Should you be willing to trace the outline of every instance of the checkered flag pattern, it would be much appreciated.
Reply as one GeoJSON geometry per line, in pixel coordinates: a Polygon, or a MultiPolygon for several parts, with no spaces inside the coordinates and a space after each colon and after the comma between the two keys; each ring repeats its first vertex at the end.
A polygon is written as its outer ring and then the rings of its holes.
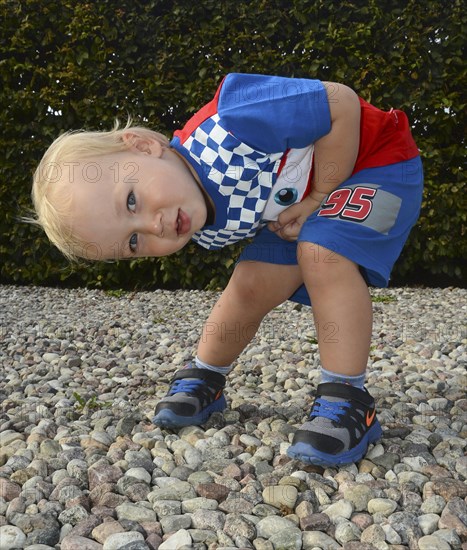
{"type": "Polygon", "coordinates": [[[194,161],[206,171],[206,177],[216,185],[219,193],[228,198],[227,219],[224,227],[214,230],[205,230],[194,235],[193,240],[207,249],[217,249],[254,235],[260,226],[266,225],[261,220],[266,203],[277,175],[282,153],[266,154],[252,148],[235,137],[223,127],[218,113],[202,123],[185,142],[184,146],[189,152],[194,161]]]}
{"type": "Polygon", "coordinates": [[[262,222],[258,222],[249,229],[235,231],[219,230],[207,230],[195,233],[192,238],[196,243],[210,250],[218,249],[253,236],[255,235],[259,228],[264,227],[266,224],[262,222]]]}

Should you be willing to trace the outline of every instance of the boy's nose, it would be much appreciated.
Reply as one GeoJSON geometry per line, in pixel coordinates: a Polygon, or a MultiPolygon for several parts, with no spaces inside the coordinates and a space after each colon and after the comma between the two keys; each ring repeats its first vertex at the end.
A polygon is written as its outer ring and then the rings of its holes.
{"type": "Polygon", "coordinates": [[[162,237],[164,232],[164,227],[163,223],[162,214],[161,213],[157,213],[157,214],[148,220],[147,227],[148,232],[155,235],[159,237],[162,237]]]}

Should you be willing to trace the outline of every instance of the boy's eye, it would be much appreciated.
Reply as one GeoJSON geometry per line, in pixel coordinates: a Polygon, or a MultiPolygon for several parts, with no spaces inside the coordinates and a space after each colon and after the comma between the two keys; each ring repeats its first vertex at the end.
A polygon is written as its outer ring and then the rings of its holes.
{"type": "Polygon", "coordinates": [[[128,194],[127,201],[127,208],[131,211],[133,212],[135,210],[136,204],[136,198],[133,192],[131,192],[128,194]]]}
{"type": "Polygon", "coordinates": [[[135,253],[137,248],[138,237],[136,233],[135,233],[133,234],[132,234],[129,240],[129,247],[132,253],[135,253]]]}

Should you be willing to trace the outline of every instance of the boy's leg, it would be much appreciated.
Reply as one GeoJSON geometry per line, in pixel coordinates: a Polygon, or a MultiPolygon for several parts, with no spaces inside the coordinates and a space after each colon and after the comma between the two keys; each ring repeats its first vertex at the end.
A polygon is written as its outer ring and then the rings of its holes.
{"type": "MultiPolygon", "coordinates": [[[[228,367],[233,362],[254,336],[263,318],[269,311],[289,298],[302,283],[299,266],[280,265],[257,262],[243,261],[238,264],[227,286],[212,311],[204,327],[202,336],[198,347],[197,358],[207,365],[217,367],[228,367]]],[[[223,410],[226,405],[222,391],[225,384],[225,378],[220,373],[190,366],[177,372],[168,395],[158,404],[153,421],[159,425],[170,427],[203,424],[213,412],[223,410]]]]}
{"type": "Polygon", "coordinates": [[[381,430],[374,413],[374,402],[368,392],[354,383],[364,378],[369,351],[372,328],[372,306],[368,288],[356,264],[348,259],[311,242],[299,242],[298,256],[303,278],[313,306],[313,313],[317,331],[321,362],[331,383],[319,384],[310,419],[296,433],[288,454],[307,462],[324,465],[343,464],[359,460],[365,453],[369,443],[381,437],[381,430]]]}
{"type": "Polygon", "coordinates": [[[372,304],[368,288],[356,264],[343,256],[310,242],[300,242],[298,246],[298,258],[304,281],[311,300],[313,314],[317,332],[321,363],[324,369],[344,375],[355,376],[365,372],[368,359],[372,332],[372,304]]]}
{"type": "Polygon", "coordinates": [[[230,365],[244,349],[255,335],[264,316],[275,307],[288,299],[303,282],[299,266],[279,265],[260,262],[243,261],[238,264],[226,288],[217,302],[204,326],[202,336],[198,345],[197,355],[203,361],[212,365],[230,365]]]}

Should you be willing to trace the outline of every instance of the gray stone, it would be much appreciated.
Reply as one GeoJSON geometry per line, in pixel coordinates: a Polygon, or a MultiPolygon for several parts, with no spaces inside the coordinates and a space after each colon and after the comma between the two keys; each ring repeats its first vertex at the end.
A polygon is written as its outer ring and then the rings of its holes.
{"type": "Polygon", "coordinates": [[[158,550],[182,550],[185,546],[189,548],[192,543],[191,537],[188,531],[184,529],[182,529],[171,536],[165,541],[160,545],[158,550]]]}
{"type": "Polygon", "coordinates": [[[382,545],[380,544],[385,542],[386,535],[382,527],[377,524],[373,524],[365,529],[361,534],[361,541],[369,543],[377,547],[382,545]]]}
{"type": "Polygon", "coordinates": [[[59,516],[59,521],[63,524],[67,523],[72,525],[76,525],[80,522],[88,518],[88,513],[84,507],[80,505],[76,505],[63,511],[59,516]]]}
{"type": "Polygon", "coordinates": [[[362,511],[366,511],[368,503],[375,495],[374,490],[366,485],[353,485],[343,490],[344,499],[352,504],[356,512],[362,511]]]}
{"type": "Polygon", "coordinates": [[[20,440],[24,440],[24,435],[13,430],[6,430],[0,433],[0,447],[6,447],[15,441],[20,440]]]}
{"type": "Polygon", "coordinates": [[[418,546],[419,550],[451,550],[450,545],[445,541],[435,536],[431,535],[421,537],[418,541],[418,546]]]}
{"type": "Polygon", "coordinates": [[[420,473],[411,471],[406,471],[398,473],[398,479],[399,483],[403,484],[412,483],[416,486],[418,490],[422,490],[423,486],[429,481],[428,477],[420,473]]]}
{"type": "Polygon", "coordinates": [[[181,509],[183,513],[193,513],[199,510],[217,510],[218,506],[219,506],[217,501],[213,499],[209,499],[202,497],[197,497],[197,498],[186,500],[181,503],[181,509]]]}
{"type": "Polygon", "coordinates": [[[398,533],[401,538],[402,544],[414,544],[414,541],[418,540],[423,534],[418,523],[418,518],[416,515],[409,512],[396,512],[390,516],[389,515],[388,521],[394,530],[398,533]]]}
{"type": "Polygon", "coordinates": [[[171,484],[166,486],[166,487],[155,489],[148,494],[148,500],[152,503],[157,500],[182,500],[194,498],[198,496],[190,483],[173,479],[171,477],[171,484]]]}
{"type": "Polygon", "coordinates": [[[165,516],[160,518],[160,522],[162,529],[164,533],[173,533],[178,531],[182,529],[188,529],[192,526],[192,522],[191,515],[187,514],[181,515],[165,516]]]}
{"type": "Polygon", "coordinates": [[[123,503],[116,507],[117,519],[126,519],[138,522],[139,523],[144,522],[148,522],[157,521],[157,516],[155,512],[151,509],[141,506],[135,504],[127,503],[123,503]]]}
{"type": "Polygon", "coordinates": [[[182,504],[177,500],[162,500],[158,501],[153,501],[153,509],[159,517],[163,517],[173,515],[179,515],[182,510],[182,504]]]}
{"type": "Polygon", "coordinates": [[[87,463],[83,460],[79,459],[72,459],[67,465],[67,470],[70,476],[78,480],[82,486],[88,486],[88,467],[87,463]]]}
{"type": "Polygon", "coordinates": [[[349,520],[354,510],[354,506],[349,500],[342,499],[326,507],[322,512],[329,516],[332,521],[335,521],[337,518],[342,517],[349,520]]]}
{"type": "Polygon", "coordinates": [[[50,363],[59,359],[60,359],[60,355],[56,353],[44,353],[42,356],[42,358],[45,362],[50,363]]]}
{"type": "Polygon", "coordinates": [[[200,542],[204,542],[207,544],[218,542],[217,534],[212,530],[206,529],[189,529],[188,531],[194,543],[200,542]]]}
{"type": "Polygon", "coordinates": [[[5,525],[0,527],[0,550],[9,550],[13,548],[23,548],[26,540],[26,536],[21,529],[15,526],[9,525],[5,525]]]}
{"type": "Polygon", "coordinates": [[[458,473],[466,480],[467,480],[467,456],[462,456],[456,460],[455,468],[458,473]]]}
{"type": "Polygon", "coordinates": [[[254,548],[252,544],[249,539],[241,535],[238,535],[234,537],[234,541],[236,548],[240,548],[249,549],[253,550],[254,548]]]}
{"type": "Polygon", "coordinates": [[[61,504],[65,504],[68,500],[76,498],[83,494],[82,490],[76,485],[67,485],[60,489],[58,496],[58,500],[61,504]]]}
{"type": "Polygon", "coordinates": [[[383,515],[387,517],[393,513],[397,508],[397,502],[390,499],[380,498],[371,499],[368,503],[368,511],[370,514],[374,514],[378,513],[383,515]]]}
{"type": "Polygon", "coordinates": [[[361,530],[353,522],[346,520],[337,524],[335,530],[335,538],[340,544],[344,544],[348,542],[356,540],[360,540],[361,534],[361,530]]]}
{"type": "Polygon", "coordinates": [[[60,526],[53,513],[49,512],[44,513],[30,514],[14,514],[10,519],[10,523],[21,529],[27,536],[27,545],[36,544],[44,544],[54,546],[58,542],[60,534],[60,526]]]}
{"type": "Polygon", "coordinates": [[[421,514],[418,518],[419,525],[424,535],[430,535],[438,529],[438,525],[440,517],[439,515],[430,513],[428,514],[421,514]]]}
{"type": "Polygon", "coordinates": [[[133,541],[128,543],[123,546],[120,547],[119,550],[150,550],[150,547],[144,541],[136,540],[138,541],[133,541]]]}
{"type": "Polygon", "coordinates": [[[438,495],[432,495],[422,502],[420,509],[422,513],[427,514],[431,513],[440,515],[443,510],[446,504],[445,500],[442,496],[438,495]]]}
{"type": "Polygon", "coordinates": [[[274,550],[274,547],[271,541],[262,538],[258,538],[253,541],[253,543],[255,550],[274,550]]]}
{"type": "Polygon", "coordinates": [[[225,516],[223,513],[215,511],[202,509],[195,511],[192,515],[192,524],[194,528],[199,529],[203,529],[222,530],[224,526],[225,522],[225,516]]]}
{"type": "Polygon", "coordinates": [[[396,545],[401,544],[401,538],[397,532],[388,524],[382,524],[382,528],[385,534],[386,540],[389,544],[396,545]]]}
{"type": "Polygon", "coordinates": [[[269,539],[274,535],[282,531],[292,531],[298,529],[296,525],[291,521],[281,517],[277,516],[269,516],[262,519],[258,522],[256,526],[257,536],[262,538],[269,539]]]}
{"type": "Polygon", "coordinates": [[[117,422],[116,429],[116,436],[130,435],[133,429],[137,422],[137,418],[133,416],[125,416],[117,422]]]}
{"type": "Polygon", "coordinates": [[[225,547],[225,546],[229,547],[236,546],[234,542],[225,532],[221,531],[217,531],[216,535],[219,546],[221,546],[225,547]]]}
{"type": "Polygon", "coordinates": [[[274,550],[301,550],[302,546],[302,534],[299,529],[290,529],[286,530],[283,530],[271,536],[269,540],[273,545],[274,550]]]}
{"type": "Polygon", "coordinates": [[[125,476],[134,478],[144,482],[145,483],[150,484],[151,482],[151,474],[144,469],[145,468],[135,467],[136,468],[131,468],[126,471],[125,476]]]}
{"type": "Polygon", "coordinates": [[[52,440],[46,440],[40,443],[40,454],[45,458],[56,457],[59,452],[61,451],[61,447],[58,441],[52,440]]]}
{"type": "Polygon", "coordinates": [[[119,550],[128,544],[133,542],[138,541],[144,542],[144,536],[140,533],[135,531],[126,532],[116,533],[109,535],[105,541],[103,546],[103,550],[119,550]]]}
{"type": "Polygon", "coordinates": [[[224,531],[227,535],[233,539],[238,535],[245,537],[252,540],[257,536],[255,525],[250,521],[239,514],[228,514],[226,518],[224,526],[224,531]]]}

